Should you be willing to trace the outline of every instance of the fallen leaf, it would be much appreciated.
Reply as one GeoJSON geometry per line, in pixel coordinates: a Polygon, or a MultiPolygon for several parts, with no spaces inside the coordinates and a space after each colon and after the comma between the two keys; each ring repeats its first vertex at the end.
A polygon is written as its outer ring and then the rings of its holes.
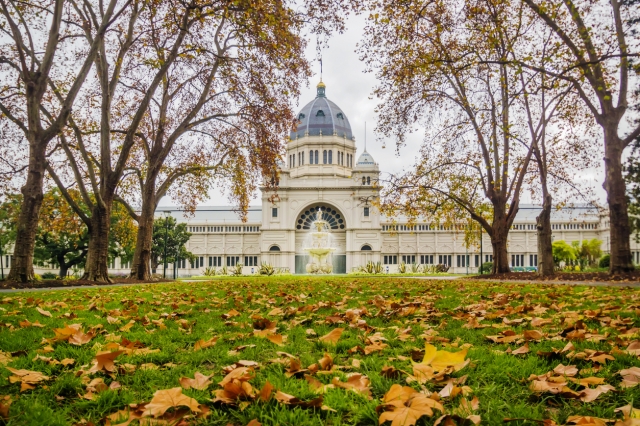
{"type": "Polygon", "coordinates": [[[341,382],[337,376],[332,380],[332,384],[336,387],[355,391],[357,393],[364,395],[368,399],[372,399],[370,388],[370,380],[367,378],[368,377],[358,373],[356,373],[349,376],[346,382],[341,382]]]}
{"type": "Polygon", "coordinates": [[[204,341],[206,340],[201,339],[196,342],[193,349],[195,351],[201,350],[215,345],[218,339],[218,337],[212,337],[211,339],[204,341]]]}
{"type": "Polygon", "coordinates": [[[180,384],[184,389],[188,389],[205,390],[212,382],[209,380],[212,376],[206,376],[198,372],[195,372],[194,379],[189,378],[185,377],[181,377],[179,380],[180,384]]]}
{"type": "Polygon", "coordinates": [[[379,425],[387,421],[391,421],[392,426],[410,426],[415,425],[418,420],[424,416],[432,417],[434,414],[434,409],[444,413],[444,407],[437,401],[426,396],[409,387],[394,384],[383,398],[384,403],[380,408],[385,411],[379,416],[379,425]]]}
{"type": "Polygon", "coordinates": [[[111,372],[115,372],[117,368],[114,363],[115,358],[124,352],[120,350],[111,352],[108,351],[104,352],[99,352],[96,356],[93,361],[93,366],[87,372],[94,373],[102,371],[111,372]]]}
{"type": "Polygon", "coordinates": [[[265,337],[273,343],[279,346],[284,346],[283,342],[285,338],[285,336],[278,334],[271,334],[265,337]]]}
{"type": "Polygon", "coordinates": [[[466,366],[471,360],[465,360],[468,351],[468,347],[458,352],[438,351],[435,346],[434,346],[426,342],[425,353],[422,364],[429,365],[437,372],[448,369],[452,369],[452,371],[458,371],[466,366]]]}
{"type": "Polygon", "coordinates": [[[52,317],[52,314],[50,312],[40,308],[41,307],[36,307],[36,310],[41,314],[44,316],[48,317],[52,317]]]}
{"type": "Polygon", "coordinates": [[[336,328],[329,333],[319,338],[319,340],[325,342],[325,343],[336,344],[341,336],[344,330],[343,328],[336,328]]]}
{"type": "Polygon", "coordinates": [[[163,415],[168,409],[183,406],[187,407],[194,412],[201,412],[198,402],[194,399],[182,394],[182,388],[177,387],[174,388],[156,391],[151,401],[146,406],[143,416],[151,416],[158,417],[163,415]]]}

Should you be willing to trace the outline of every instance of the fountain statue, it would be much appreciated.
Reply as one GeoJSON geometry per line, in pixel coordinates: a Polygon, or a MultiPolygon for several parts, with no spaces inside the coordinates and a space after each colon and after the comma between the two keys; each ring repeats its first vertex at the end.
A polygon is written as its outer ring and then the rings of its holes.
{"type": "Polygon", "coordinates": [[[311,232],[311,247],[302,249],[307,252],[309,256],[309,261],[306,266],[307,273],[316,274],[330,274],[333,269],[331,258],[332,252],[337,249],[330,247],[330,236],[328,223],[322,219],[317,219],[311,224],[317,228],[317,232],[311,232]]]}

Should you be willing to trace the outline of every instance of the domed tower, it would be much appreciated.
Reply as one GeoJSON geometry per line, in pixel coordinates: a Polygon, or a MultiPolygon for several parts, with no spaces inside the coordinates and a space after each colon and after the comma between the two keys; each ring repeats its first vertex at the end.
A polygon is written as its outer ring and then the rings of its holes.
{"type": "Polygon", "coordinates": [[[355,142],[348,118],[342,109],[326,97],[326,86],[321,80],[318,85],[316,98],[303,107],[298,114],[298,123],[295,131],[291,132],[287,150],[287,163],[291,178],[298,178],[308,176],[321,176],[350,177],[355,164],[354,157],[356,151],[355,142]]]}

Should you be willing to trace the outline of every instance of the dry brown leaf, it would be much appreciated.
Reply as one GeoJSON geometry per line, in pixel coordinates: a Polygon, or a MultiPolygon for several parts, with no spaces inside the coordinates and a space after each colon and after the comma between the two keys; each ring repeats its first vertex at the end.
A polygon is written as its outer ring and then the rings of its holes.
{"type": "Polygon", "coordinates": [[[206,376],[198,372],[195,372],[194,379],[189,378],[185,377],[181,377],[179,380],[180,384],[184,389],[188,389],[205,390],[212,382],[209,380],[212,376],[206,376]]]}
{"type": "Polygon", "coordinates": [[[258,396],[261,401],[266,402],[270,399],[274,389],[275,389],[273,386],[268,380],[264,385],[258,396]]]}
{"type": "Polygon", "coordinates": [[[311,400],[307,401],[303,401],[296,397],[292,395],[279,391],[277,391],[275,397],[276,400],[287,405],[297,406],[303,408],[322,408],[323,396],[321,395],[311,400]]]}
{"type": "Polygon", "coordinates": [[[514,355],[526,354],[530,352],[530,351],[528,343],[525,343],[523,346],[512,351],[511,354],[514,355]]]}
{"type": "Polygon", "coordinates": [[[370,345],[366,345],[364,348],[364,355],[368,355],[374,352],[383,351],[388,345],[384,343],[378,342],[376,342],[370,345]]]}
{"type": "Polygon", "coordinates": [[[544,336],[545,335],[541,332],[537,330],[524,330],[523,335],[524,339],[528,341],[533,340],[537,341],[541,340],[544,336]]]}
{"type": "Polygon", "coordinates": [[[207,340],[201,339],[196,342],[193,349],[195,351],[203,349],[214,346],[216,343],[218,339],[218,337],[212,337],[211,339],[207,340]]]}
{"type": "Polygon", "coordinates": [[[575,425],[590,426],[606,426],[609,421],[607,419],[603,419],[589,416],[569,416],[567,419],[567,424],[575,425]]]}
{"type": "Polygon", "coordinates": [[[254,374],[254,369],[251,367],[238,367],[233,370],[227,374],[219,384],[224,387],[228,383],[232,382],[234,380],[247,381],[253,378],[254,374]]]}
{"type": "Polygon", "coordinates": [[[36,310],[41,314],[44,316],[48,317],[52,317],[52,314],[50,312],[43,309],[39,307],[36,307],[36,310]]]}
{"type": "Polygon", "coordinates": [[[158,417],[163,415],[168,409],[183,406],[187,407],[194,412],[200,412],[201,410],[197,401],[194,399],[182,394],[182,388],[179,387],[156,391],[151,401],[146,406],[143,416],[151,416],[158,417]]]}
{"type": "Polygon", "coordinates": [[[127,332],[131,330],[131,329],[135,323],[135,320],[130,320],[127,324],[120,328],[119,330],[123,332],[127,332]]]}
{"type": "Polygon", "coordinates": [[[111,372],[115,372],[117,368],[114,363],[115,358],[124,352],[119,350],[112,352],[107,351],[105,352],[99,352],[96,356],[93,361],[93,366],[87,371],[90,373],[94,373],[102,371],[111,372]]]}
{"type": "Polygon", "coordinates": [[[329,333],[319,338],[320,341],[331,344],[337,344],[337,343],[345,329],[341,328],[336,328],[329,333]]]}
{"type": "Polygon", "coordinates": [[[577,367],[572,365],[566,366],[562,365],[564,364],[560,364],[554,368],[553,372],[559,375],[563,376],[572,377],[578,374],[578,369],[577,367]]]}
{"type": "Polygon", "coordinates": [[[284,346],[284,341],[286,340],[286,336],[285,336],[278,334],[271,334],[266,336],[267,339],[273,343],[279,346],[284,346]]]}
{"type": "Polygon", "coordinates": [[[336,387],[345,389],[352,390],[363,395],[368,399],[372,399],[370,388],[370,381],[367,376],[357,373],[356,373],[349,376],[346,382],[341,382],[338,377],[334,377],[332,384],[336,387]]]}
{"type": "Polygon", "coordinates": [[[384,404],[379,408],[386,410],[379,416],[379,425],[390,420],[392,426],[410,426],[415,425],[418,420],[424,416],[432,417],[434,414],[433,409],[444,412],[444,407],[439,402],[420,393],[409,387],[394,384],[383,398],[384,404]]]}

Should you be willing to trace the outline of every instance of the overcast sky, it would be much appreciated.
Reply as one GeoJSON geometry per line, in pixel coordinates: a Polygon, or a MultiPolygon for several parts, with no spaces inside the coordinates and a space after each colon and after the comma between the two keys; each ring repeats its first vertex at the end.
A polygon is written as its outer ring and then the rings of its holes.
{"type": "MultiPolygon", "coordinates": [[[[415,163],[415,157],[422,139],[423,134],[414,134],[409,137],[399,156],[395,153],[395,146],[392,141],[387,141],[385,150],[376,139],[374,133],[376,100],[370,97],[376,82],[375,76],[371,73],[364,73],[364,63],[360,62],[355,51],[358,43],[362,36],[365,24],[364,17],[351,17],[348,21],[348,27],[344,34],[335,35],[329,42],[329,47],[323,50],[323,80],[326,85],[326,96],[338,105],[346,113],[356,140],[357,151],[356,158],[363,152],[365,140],[365,121],[367,132],[367,150],[379,164],[381,172],[394,173],[410,168],[415,163]]],[[[316,97],[316,86],[320,79],[320,66],[316,58],[316,45],[312,40],[307,48],[308,59],[312,60],[315,75],[311,77],[308,87],[303,88],[297,107],[299,109],[316,97]]],[[[600,202],[605,202],[605,193],[601,185],[604,175],[601,164],[598,169],[587,171],[575,179],[588,181],[593,187],[600,202]]],[[[209,199],[200,205],[219,206],[230,205],[227,197],[221,189],[211,190],[209,199]]],[[[251,204],[257,206],[262,204],[258,193],[251,204]]],[[[160,205],[176,204],[165,196],[160,205]]],[[[525,203],[530,201],[527,195],[523,194],[525,203]]]]}

